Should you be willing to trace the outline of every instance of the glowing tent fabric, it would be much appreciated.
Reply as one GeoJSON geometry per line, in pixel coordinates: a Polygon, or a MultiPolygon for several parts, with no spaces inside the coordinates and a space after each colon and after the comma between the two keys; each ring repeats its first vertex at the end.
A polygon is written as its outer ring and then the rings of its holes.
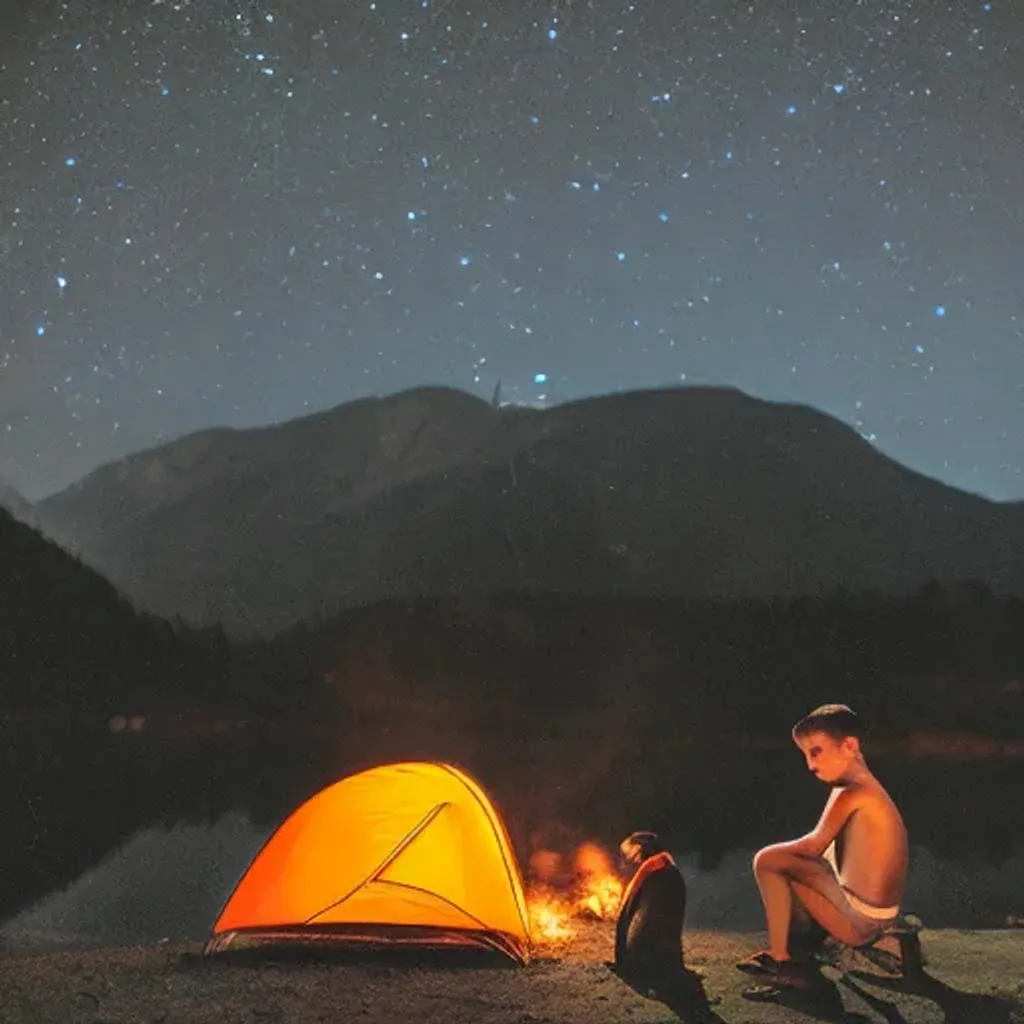
{"type": "Polygon", "coordinates": [[[228,949],[236,939],[330,941],[377,945],[478,946],[496,948],[523,964],[529,957],[528,919],[521,878],[504,826],[486,795],[474,781],[453,766],[432,763],[402,763],[375,768],[336,782],[301,805],[274,833],[250,865],[216,921],[206,952],[228,949]]]}

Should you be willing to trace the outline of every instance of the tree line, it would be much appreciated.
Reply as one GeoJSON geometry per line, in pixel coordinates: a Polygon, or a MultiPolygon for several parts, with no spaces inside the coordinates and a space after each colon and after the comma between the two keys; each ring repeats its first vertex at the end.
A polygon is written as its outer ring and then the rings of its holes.
{"type": "Polygon", "coordinates": [[[1024,664],[1024,598],[994,595],[983,583],[930,584],[910,596],[839,592],[795,599],[720,601],[518,593],[392,601],[303,622],[269,640],[234,642],[218,627],[196,627],[139,612],[102,577],[0,509],[0,699],[5,709],[69,716],[184,711],[254,718],[280,715],[358,726],[419,714],[434,706],[457,707],[482,727],[544,729],[585,707],[617,705],[623,715],[654,729],[679,714],[708,733],[771,734],[824,696],[856,702],[880,729],[896,736],[923,725],[977,730],[992,735],[1020,734],[1024,664]]]}

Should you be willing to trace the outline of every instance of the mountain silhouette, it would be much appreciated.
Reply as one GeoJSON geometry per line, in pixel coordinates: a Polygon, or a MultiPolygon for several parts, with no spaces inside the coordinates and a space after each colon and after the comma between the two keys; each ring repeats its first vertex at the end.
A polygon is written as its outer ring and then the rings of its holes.
{"type": "MultiPolygon", "coordinates": [[[[112,584],[0,508],[0,779],[0,817],[5,831],[0,853],[0,921],[32,903],[35,899],[73,880],[139,829],[168,818],[222,814],[236,797],[240,802],[255,786],[228,792],[230,774],[214,756],[200,763],[196,744],[159,742],[149,736],[149,712],[174,722],[181,711],[208,718],[227,703],[244,706],[230,691],[230,652],[212,635],[182,635],[168,624],[136,611],[112,584]]],[[[241,669],[251,690],[255,673],[246,662],[241,669]]],[[[235,747],[224,758],[239,757],[235,747]]]]}
{"type": "Polygon", "coordinates": [[[143,609],[204,624],[219,622],[234,635],[268,634],[310,617],[384,599],[515,590],[705,598],[792,596],[844,589],[908,594],[928,582],[979,581],[998,593],[1024,593],[1024,505],[991,502],[915,473],[883,455],[852,429],[811,407],[762,401],[730,388],[682,388],[613,394],[545,409],[495,406],[452,388],[419,388],[382,398],[363,399],[290,422],[247,430],[208,429],[106,465],[30,510],[39,528],[103,573],[143,609]]]}
{"type": "Polygon", "coordinates": [[[5,509],[18,519],[24,521],[31,517],[31,505],[15,488],[0,478],[0,509],[5,509]]]}
{"type": "Polygon", "coordinates": [[[1,508],[0,513],[0,709],[44,709],[59,715],[83,711],[104,715],[127,695],[145,687],[139,682],[152,676],[154,663],[173,652],[173,639],[168,626],[138,612],[110,582],[1,508]]]}

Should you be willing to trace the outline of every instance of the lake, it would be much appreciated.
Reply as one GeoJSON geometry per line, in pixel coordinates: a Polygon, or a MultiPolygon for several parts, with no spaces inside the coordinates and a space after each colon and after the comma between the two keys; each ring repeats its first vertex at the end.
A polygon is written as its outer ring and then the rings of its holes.
{"type": "MultiPolygon", "coordinates": [[[[11,945],[104,945],[204,939],[234,884],[273,828],[273,823],[254,823],[246,813],[233,809],[209,823],[180,823],[137,831],[60,891],[50,893],[0,926],[0,943],[11,945]]],[[[912,863],[904,909],[917,913],[931,927],[1001,927],[1007,916],[1024,914],[1024,824],[1019,796],[1024,789],[1024,772],[1020,763],[956,764],[884,761],[875,766],[903,807],[912,839],[912,863]]],[[[760,903],[749,869],[754,846],[808,830],[827,790],[800,771],[799,761],[787,754],[766,754],[754,766],[745,758],[730,772],[726,763],[704,762],[705,778],[716,782],[686,789],[662,813],[658,827],[679,837],[674,846],[690,892],[686,927],[756,930],[763,926],[760,903]]],[[[618,800],[610,810],[600,791],[576,807],[572,836],[594,838],[608,846],[634,827],[646,827],[647,820],[628,821],[618,800]]]]}

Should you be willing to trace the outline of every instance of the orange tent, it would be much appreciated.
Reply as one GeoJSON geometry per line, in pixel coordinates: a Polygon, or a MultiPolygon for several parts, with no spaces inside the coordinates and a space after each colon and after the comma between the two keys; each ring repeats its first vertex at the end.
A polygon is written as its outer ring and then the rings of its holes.
{"type": "Polygon", "coordinates": [[[365,945],[481,946],[498,949],[522,964],[529,959],[528,920],[521,877],[504,825],[484,792],[470,777],[452,766],[435,763],[404,763],[373,768],[330,785],[295,810],[263,846],[232,893],[214,926],[206,952],[218,952],[240,942],[327,941],[365,945]]]}

